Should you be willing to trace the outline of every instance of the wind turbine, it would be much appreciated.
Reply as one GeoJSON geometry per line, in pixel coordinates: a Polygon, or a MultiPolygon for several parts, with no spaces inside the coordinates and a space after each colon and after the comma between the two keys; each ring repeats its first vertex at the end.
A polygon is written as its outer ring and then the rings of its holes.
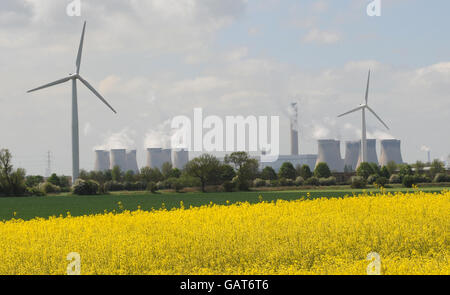
{"type": "Polygon", "coordinates": [[[366,162],[368,161],[367,152],[367,142],[366,119],[366,109],[372,113],[389,131],[389,128],[383,121],[375,112],[372,108],[369,107],[368,102],[369,91],[370,79],[371,72],[369,69],[366,92],[365,97],[365,104],[360,105],[359,107],[354,109],[339,116],[337,117],[342,117],[351,113],[356,112],[361,110],[362,112],[362,129],[361,152],[361,162],[366,162]]]}
{"type": "Polygon", "coordinates": [[[81,77],[80,72],[82,54],[83,48],[84,38],[86,26],[86,22],[84,22],[81,38],[76,61],[76,70],[74,74],[70,74],[66,77],[53,82],[28,91],[27,93],[33,92],[39,90],[60,84],[64,83],[71,80],[72,82],[72,166],[72,179],[73,183],[78,179],[79,173],[79,137],[78,114],[77,87],[77,79],[82,83],[90,90],[105,104],[115,113],[117,113],[107,101],[103,98],[99,92],[84,79],[81,77]]]}

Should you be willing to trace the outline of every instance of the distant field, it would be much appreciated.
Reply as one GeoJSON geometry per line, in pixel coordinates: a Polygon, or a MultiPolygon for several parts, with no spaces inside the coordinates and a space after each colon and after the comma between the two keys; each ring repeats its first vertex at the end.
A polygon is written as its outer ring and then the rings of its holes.
{"type": "MultiPolygon", "coordinates": [[[[142,210],[160,209],[164,202],[166,209],[179,208],[181,200],[188,209],[190,206],[197,207],[211,203],[222,205],[227,204],[227,200],[232,204],[238,202],[242,202],[259,203],[259,195],[266,201],[270,201],[279,199],[288,200],[294,200],[302,198],[308,198],[307,194],[310,194],[309,198],[330,197],[344,197],[345,195],[362,194],[364,190],[336,189],[319,190],[279,191],[249,192],[223,193],[210,193],[206,194],[198,193],[171,193],[153,194],[142,192],[112,193],[110,195],[92,196],[74,196],[70,195],[37,197],[9,198],[0,198],[0,220],[9,220],[13,218],[28,220],[38,217],[43,217],[58,216],[61,214],[66,216],[68,211],[73,216],[87,215],[101,213],[105,210],[109,212],[115,210],[119,210],[118,202],[121,202],[124,210],[135,210],[140,206],[142,210]]],[[[443,188],[436,187],[420,189],[429,192],[441,192],[443,188]]],[[[389,189],[386,191],[399,191],[406,192],[412,190],[404,189],[389,189]]],[[[365,190],[369,192],[377,190],[365,190]]]]}

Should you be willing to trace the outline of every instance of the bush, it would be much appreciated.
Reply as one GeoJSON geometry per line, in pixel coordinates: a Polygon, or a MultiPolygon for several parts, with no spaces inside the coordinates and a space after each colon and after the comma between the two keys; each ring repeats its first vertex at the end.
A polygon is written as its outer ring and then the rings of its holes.
{"type": "Polygon", "coordinates": [[[437,183],[450,182],[450,176],[449,176],[446,174],[442,173],[438,173],[438,175],[437,173],[433,180],[434,183],[437,183]]]}
{"type": "Polygon", "coordinates": [[[262,179],[258,178],[253,181],[253,186],[256,187],[264,187],[266,185],[266,181],[262,179]]]}
{"type": "Polygon", "coordinates": [[[374,171],[373,167],[370,163],[364,162],[362,162],[356,170],[357,177],[358,176],[362,177],[366,180],[368,179],[370,175],[375,174],[376,174],[376,171],[374,171]]]}
{"type": "Polygon", "coordinates": [[[146,189],[152,193],[155,193],[157,190],[157,186],[155,182],[151,181],[149,183],[148,181],[147,187],[146,189]]]}
{"type": "Polygon", "coordinates": [[[27,187],[27,194],[31,196],[44,196],[46,195],[45,191],[44,191],[37,186],[32,186],[34,187],[27,187]]]}
{"type": "Polygon", "coordinates": [[[351,178],[351,187],[355,189],[360,189],[365,188],[367,184],[365,178],[361,176],[355,176],[351,178]]]}
{"type": "Polygon", "coordinates": [[[371,185],[375,183],[379,177],[377,174],[374,174],[370,175],[367,179],[367,183],[371,185]]]}
{"type": "Polygon", "coordinates": [[[44,182],[46,183],[41,183],[38,187],[38,189],[42,191],[46,194],[57,194],[61,192],[61,188],[58,186],[48,182],[44,182]]]}
{"type": "Polygon", "coordinates": [[[221,185],[223,191],[228,192],[233,192],[236,186],[236,183],[235,183],[231,181],[225,181],[222,185],[222,187],[221,185]]]}
{"type": "Polygon", "coordinates": [[[319,185],[323,186],[327,186],[336,185],[337,182],[335,177],[331,176],[332,177],[324,178],[320,178],[319,181],[319,185]]]}
{"type": "Polygon", "coordinates": [[[292,186],[294,184],[293,180],[284,178],[280,178],[278,182],[279,186],[292,186]]]}
{"type": "Polygon", "coordinates": [[[385,187],[388,183],[388,179],[386,177],[382,176],[378,177],[374,183],[375,184],[380,187],[385,187]]]}
{"type": "Polygon", "coordinates": [[[297,186],[301,186],[303,185],[305,181],[303,177],[302,176],[298,176],[294,182],[295,185],[297,186]]]}
{"type": "Polygon", "coordinates": [[[402,183],[404,187],[410,188],[418,183],[418,180],[416,176],[410,175],[404,175],[403,178],[402,183]]]}
{"type": "Polygon", "coordinates": [[[98,194],[99,190],[99,184],[96,182],[92,180],[87,180],[87,181],[80,179],[78,179],[73,187],[73,193],[77,195],[94,195],[98,194]]]}
{"type": "Polygon", "coordinates": [[[430,183],[432,182],[431,178],[423,174],[424,175],[417,175],[415,176],[418,183],[430,183]]]}
{"type": "Polygon", "coordinates": [[[174,189],[177,192],[181,192],[185,187],[184,183],[180,179],[174,178],[170,178],[170,188],[174,189]]]}
{"type": "Polygon", "coordinates": [[[399,175],[397,174],[392,174],[389,180],[389,183],[393,184],[397,184],[401,183],[401,179],[399,175]]]}
{"type": "Polygon", "coordinates": [[[289,162],[284,162],[286,163],[283,163],[279,171],[278,175],[281,180],[281,178],[290,179],[294,179],[296,176],[296,171],[293,165],[289,162]]]}
{"type": "Polygon", "coordinates": [[[319,186],[320,184],[320,182],[318,178],[316,177],[311,177],[305,181],[306,186],[307,185],[314,186],[319,186]]]}
{"type": "Polygon", "coordinates": [[[313,176],[313,175],[309,166],[305,164],[298,169],[297,170],[297,175],[302,177],[304,180],[308,179],[313,176]]]}
{"type": "Polygon", "coordinates": [[[158,181],[156,184],[158,190],[163,190],[168,188],[167,183],[164,181],[158,181]]]}
{"type": "Polygon", "coordinates": [[[104,187],[106,191],[121,191],[125,190],[124,184],[121,183],[116,181],[109,181],[105,183],[104,187]]]}
{"type": "Polygon", "coordinates": [[[319,163],[318,163],[314,171],[314,176],[318,178],[327,178],[331,176],[331,172],[328,165],[326,163],[322,162],[321,162],[319,163]]]}

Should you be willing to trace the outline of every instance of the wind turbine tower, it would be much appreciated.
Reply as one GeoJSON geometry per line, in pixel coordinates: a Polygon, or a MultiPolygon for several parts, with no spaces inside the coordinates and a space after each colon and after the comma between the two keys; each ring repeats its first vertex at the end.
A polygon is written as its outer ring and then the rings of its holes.
{"type": "Polygon", "coordinates": [[[367,162],[368,160],[367,149],[367,142],[366,119],[366,110],[370,111],[389,131],[389,128],[383,121],[368,104],[369,91],[371,71],[369,70],[367,85],[365,96],[365,104],[363,104],[358,107],[339,116],[337,117],[342,117],[354,112],[361,111],[362,115],[362,127],[361,152],[361,156],[362,162],[367,162]]]}
{"type": "Polygon", "coordinates": [[[117,113],[111,106],[91,84],[81,77],[80,73],[82,54],[85,32],[86,26],[86,22],[84,22],[82,33],[77,56],[76,63],[76,70],[74,74],[70,74],[66,77],[53,82],[28,91],[28,93],[32,92],[53,86],[64,83],[71,80],[72,82],[72,180],[73,184],[78,178],[79,174],[79,137],[78,114],[77,86],[77,79],[86,86],[95,95],[115,113],[117,113]]]}

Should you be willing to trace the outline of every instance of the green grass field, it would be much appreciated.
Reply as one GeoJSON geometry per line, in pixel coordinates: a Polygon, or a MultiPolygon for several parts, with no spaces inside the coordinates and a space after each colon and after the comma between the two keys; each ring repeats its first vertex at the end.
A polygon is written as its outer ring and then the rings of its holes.
{"type": "MultiPolygon", "coordinates": [[[[203,193],[169,193],[153,194],[144,192],[112,193],[108,195],[92,196],[76,196],[68,195],[37,197],[0,198],[0,220],[9,220],[13,218],[28,220],[37,217],[42,217],[46,218],[52,216],[66,215],[68,211],[72,216],[76,216],[103,213],[105,209],[109,212],[114,210],[119,211],[118,201],[122,203],[125,210],[136,210],[140,205],[142,210],[161,209],[163,202],[168,210],[169,209],[180,207],[181,200],[186,208],[205,205],[211,202],[223,205],[228,201],[231,203],[244,202],[256,203],[260,201],[258,196],[262,196],[263,200],[270,201],[279,199],[288,200],[293,200],[307,197],[308,192],[311,198],[326,197],[344,197],[345,195],[360,194],[362,190],[339,189],[325,190],[272,191],[256,192],[214,193],[201,194],[203,193]]],[[[435,188],[425,188],[421,190],[432,192],[441,192],[443,188],[433,187],[435,188]]],[[[388,191],[409,191],[406,189],[388,189],[388,191]]],[[[368,191],[378,191],[369,189],[368,191]]]]}

